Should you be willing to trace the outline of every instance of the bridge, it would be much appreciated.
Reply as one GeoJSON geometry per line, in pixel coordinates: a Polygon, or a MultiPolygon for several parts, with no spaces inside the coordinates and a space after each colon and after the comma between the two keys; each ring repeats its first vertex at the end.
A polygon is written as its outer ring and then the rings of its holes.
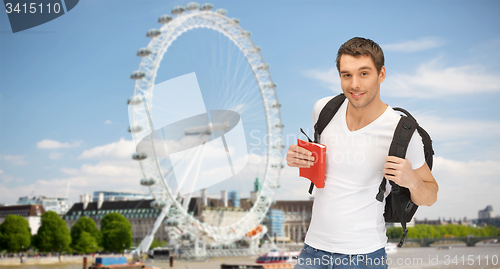
{"type": "MultiPolygon", "coordinates": [[[[463,237],[441,238],[407,238],[405,242],[408,243],[410,242],[419,244],[422,247],[430,247],[431,244],[439,242],[451,242],[449,241],[462,242],[466,244],[466,245],[470,247],[474,246],[479,242],[490,240],[497,240],[497,242],[500,242],[500,236],[494,237],[475,237],[471,236],[469,237],[463,237]]],[[[389,242],[395,243],[399,243],[400,239],[389,239],[389,242]]]]}

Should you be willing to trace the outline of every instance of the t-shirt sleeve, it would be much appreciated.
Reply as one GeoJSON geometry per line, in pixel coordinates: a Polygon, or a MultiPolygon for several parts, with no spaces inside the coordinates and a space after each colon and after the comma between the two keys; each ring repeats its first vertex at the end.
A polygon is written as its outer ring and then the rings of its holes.
{"type": "Polygon", "coordinates": [[[321,111],[328,102],[330,100],[335,96],[330,96],[321,99],[316,102],[313,108],[312,118],[313,124],[314,127],[314,123],[315,125],[319,117],[319,115],[321,111]]]}
{"type": "Polygon", "coordinates": [[[407,151],[406,157],[410,162],[412,165],[413,170],[415,170],[423,166],[425,162],[425,156],[424,152],[422,139],[420,135],[419,135],[417,131],[415,131],[409,143],[407,151]]]}

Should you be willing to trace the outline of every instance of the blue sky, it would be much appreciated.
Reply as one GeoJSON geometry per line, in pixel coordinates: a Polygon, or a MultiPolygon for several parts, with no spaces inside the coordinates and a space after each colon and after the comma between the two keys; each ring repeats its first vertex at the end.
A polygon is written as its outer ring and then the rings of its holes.
{"type": "MultiPolygon", "coordinates": [[[[360,36],[374,39],[385,51],[387,78],[381,87],[382,100],[390,105],[403,107],[410,111],[431,134],[436,152],[434,174],[441,188],[436,205],[418,210],[417,218],[477,218],[477,211],[491,204],[496,212],[500,212],[500,200],[497,196],[500,191],[500,129],[498,100],[500,96],[500,16],[500,3],[495,1],[350,1],[213,1],[214,7],[227,9],[229,17],[240,18],[240,27],[251,32],[253,42],[262,48],[261,54],[269,65],[281,106],[284,136],[287,147],[298,136],[300,127],[312,130],[311,113],[316,100],[341,92],[334,61],[338,47],[351,37],[360,36]]],[[[139,165],[130,159],[133,148],[130,136],[126,101],[133,93],[134,83],[128,75],[138,68],[140,60],[135,54],[138,49],[147,45],[146,30],[158,27],[157,18],[178,5],[186,5],[188,1],[82,1],[67,14],[35,28],[13,34],[6,13],[0,14],[0,203],[14,203],[21,196],[31,195],[68,196],[76,202],[79,195],[97,190],[145,191],[138,183],[141,175],[139,165]]],[[[281,187],[276,194],[276,199],[308,199],[308,182],[298,177],[296,169],[286,168],[282,170],[281,187]]]]}

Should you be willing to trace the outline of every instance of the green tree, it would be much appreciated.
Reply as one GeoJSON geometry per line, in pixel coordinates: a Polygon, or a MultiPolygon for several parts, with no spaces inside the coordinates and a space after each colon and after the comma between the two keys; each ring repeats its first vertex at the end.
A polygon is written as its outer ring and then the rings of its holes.
{"type": "Polygon", "coordinates": [[[457,237],[459,236],[459,232],[457,226],[457,225],[452,224],[448,224],[446,225],[445,226],[446,230],[446,234],[449,235],[457,237]]]}
{"type": "Polygon", "coordinates": [[[17,252],[25,250],[31,245],[31,232],[28,221],[24,217],[20,216],[12,215],[8,215],[5,220],[0,226],[0,249],[4,249],[10,252],[17,252]]]}
{"type": "Polygon", "coordinates": [[[103,248],[108,251],[118,252],[122,252],[126,249],[130,248],[132,244],[132,238],[131,225],[127,219],[118,213],[110,213],[103,217],[101,222],[102,244],[103,248]]]}
{"type": "Polygon", "coordinates": [[[166,241],[159,241],[155,239],[154,238],[149,249],[153,249],[157,247],[162,247],[167,245],[166,241]]]}
{"type": "Polygon", "coordinates": [[[457,229],[458,233],[457,236],[460,237],[468,237],[466,236],[470,235],[471,229],[468,229],[470,228],[464,225],[458,225],[457,229]]]}
{"type": "Polygon", "coordinates": [[[80,235],[76,244],[74,244],[73,249],[78,253],[84,254],[89,253],[93,253],[99,250],[99,246],[97,241],[96,238],[89,233],[84,231],[83,230],[80,234],[80,235]]]}
{"type": "Polygon", "coordinates": [[[436,225],[436,229],[438,233],[438,237],[441,238],[445,236],[448,232],[445,226],[443,225],[436,225]]]}
{"type": "Polygon", "coordinates": [[[387,235],[389,239],[399,239],[401,238],[403,234],[403,230],[402,227],[391,227],[387,229],[387,235]]]}
{"type": "Polygon", "coordinates": [[[58,214],[52,211],[49,211],[44,213],[41,217],[41,224],[35,237],[34,238],[34,243],[35,247],[41,251],[50,252],[58,251],[69,250],[69,246],[71,242],[71,238],[70,233],[66,225],[65,221],[60,218],[58,214]]]}
{"type": "Polygon", "coordinates": [[[491,225],[488,225],[488,226],[481,228],[481,234],[480,236],[490,237],[493,236],[497,236],[499,233],[497,228],[491,225]]]}
{"type": "Polygon", "coordinates": [[[418,228],[412,227],[407,227],[408,231],[407,238],[421,238],[421,236],[418,230],[416,229],[418,228]]]}
{"type": "MultiPolygon", "coordinates": [[[[83,217],[79,218],[75,225],[71,227],[71,236],[72,242],[70,246],[78,253],[90,253],[86,250],[98,248],[100,244],[101,240],[101,233],[98,229],[94,221],[90,217],[83,217]],[[85,238],[84,242],[91,245],[86,245],[80,240],[83,233],[86,233],[88,236],[93,237],[93,240],[89,240],[88,238],[85,238]]],[[[94,250],[90,252],[95,252],[94,250]]]]}

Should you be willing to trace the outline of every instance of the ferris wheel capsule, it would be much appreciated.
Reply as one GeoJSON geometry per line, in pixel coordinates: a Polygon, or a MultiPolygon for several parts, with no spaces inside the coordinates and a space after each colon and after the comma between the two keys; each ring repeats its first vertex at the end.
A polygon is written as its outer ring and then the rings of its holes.
{"type": "Polygon", "coordinates": [[[273,148],[281,150],[282,149],[286,146],[282,144],[277,144],[279,145],[274,145],[273,148]]]}
{"type": "Polygon", "coordinates": [[[155,200],[151,202],[150,206],[154,208],[159,209],[163,208],[167,205],[166,201],[160,200],[155,200]]]}
{"type": "Polygon", "coordinates": [[[193,2],[189,3],[188,3],[186,7],[187,10],[192,11],[198,9],[199,9],[200,6],[199,3],[193,2]]]}
{"type": "Polygon", "coordinates": [[[263,84],[263,88],[266,89],[272,89],[276,88],[277,85],[274,83],[268,82],[270,83],[267,83],[263,84]]]}
{"type": "Polygon", "coordinates": [[[268,70],[270,66],[267,64],[262,64],[258,66],[257,69],[262,70],[268,70]]]}
{"type": "Polygon", "coordinates": [[[200,7],[201,12],[202,11],[208,11],[212,10],[214,6],[212,4],[208,3],[204,4],[200,7]]]}
{"type": "Polygon", "coordinates": [[[251,36],[251,32],[249,31],[244,31],[240,34],[245,37],[250,37],[251,36]]]}
{"type": "Polygon", "coordinates": [[[274,103],[270,105],[270,108],[280,108],[281,106],[281,104],[279,103],[274,103]]]}
{"type": "Polygon", "coordinates": [[[221,15],[225,16],[227,14],[227,10],[223,9],[217,9],[215,12],[221,15]]]}
{"type": "Polygon", "coordinates": [[[144,186],[151,186],[155,184],[156,184],[156,179],[152,178],[143,178],[142,180],[141,178],[140,184],[144,186]]]}
{"type": "Polygon", "coordinates": [[[185,233],[181,235],[181,240],[185,240],[190,241],[193,239],[193,235],[189,233],[185,233]]]}
{"type": "Polygon", "coordinates": [[[170,219],[167,219],[162,223],[166,226],[172,227],[177,226],[179,225],[179,221],[170,219]]]}
{"type": "Polygon", "coordinates": [[[171,12],[171,13],[175,15],[179,15],[185,12],[185,8],[181,6],[177,6],[173,8],[171,12]]]}
{"type": "Polygon", "coordinates": [[[161,35],[161,31],[157,29],[152,29],[148,31],[146,35],[146,36],[150,38],[154,38],[161,35]]]}
{"type": "Polygon", "coordinates": [[[158,19],[158,23],[166,24],[173,20],[173,17],[169,15],[163,15],[158,19]]]}
{"type": "Polygon", "coordinates": [[[233,18],[232,20],[235,24],[239,24],[240,22],[241,21],[237,18],[233,18]]]}
{"type": "Polygon", "coordinates": [[[254,47],[249,49],[245,52],[252,53],[259,53],[261,51],[261,47],[257,46],[254,47]]]}
{"type": "Polygon", "coordinates": [[[133,159],[136,160],[143,160],[147,158],[147,155],[144,153],[134,153],[132,156],[133,159]]]}
{"type": "Polygon", "coordinates": [[[135,71],[131,74],[130,78],[136,80],[138,80],[144,78],[146,76],[145,72],[141,71],[135,71]]]}
{"type": "Polygon", "coordinates": [[[283,169],[284,167],[284,165],[282,164],[274,164],[273,163],[272,168],[276,168],[283,169]]]}
{"type": "Polygon", "coordinates": [[[146,47],[147,48],[142,48],[138,50],[137,55],[138,56],[142,57],[146,57],[150,55],[152,52],[152,50],[146,47]]]}
{"type": "Polygon", "coordinates": [[[130,126],[129,125],[128,132],[133,133],[139,132],[143,130],[144,129],[140,126],[130,126]]]}
{"type": "Polygon", "coordinates": [[[137,105],[142,103],[142,99],[138,96],[134,96],[134,97],[129,98],[127,102],[128,105],[137,105]]]}

